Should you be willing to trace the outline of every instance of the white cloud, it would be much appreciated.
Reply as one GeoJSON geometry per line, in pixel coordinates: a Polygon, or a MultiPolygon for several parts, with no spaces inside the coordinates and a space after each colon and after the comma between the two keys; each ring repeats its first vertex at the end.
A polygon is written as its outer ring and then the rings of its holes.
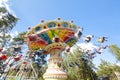
{"type": "Polygon", "coordinates": [[[19,34],[18,31],[15,31],[15,35],[18,35],[19,34]]]}
{"type": "Polygon", "coordinates": [[[12,38],[16,37],[19,33],[17,32],[19,31],[14,31],[16,32],[10,33],[10,34],[12,38]]]}
{"type": "Polygon", "coordinates": [[[76,46],[71,47],[70,52],[74,53],[73,52],[75,51],[73,50],[77,48],[75,47],[79,47],[79,49],[83,52],[87,52],[88,51],[93,52],[97,49],[99,48],[99,47],[90,42],[88,43],[77,43],[76,46]]]}
{"type": "Polygon", "coordinates": [[[83,50],[89,50],[94,51],[92,50],[99,48],[92,43],[90,42],[88,43],[84,43],[76,44],[83,50]]]}
{"type": "Polygon", "coordinates": [[[12,38],[11,38],[10,42],[13,42],[13,37],[14,39],[17,35],[18,37],[19,32],[18,34],[18,31],[16,31],[10,34],[12,38]]]}
{"type": "Polygon", "coordinates": [[[120,66],[120,62],[118,63],[117,61],[116,65],[120,66]]]}
{"type": "Polygon", "coordinates": [[[0,7],[5,7],[8,6],[6,7],[10,6],[8,4],[8,0],[0,0],[0,7]]]}

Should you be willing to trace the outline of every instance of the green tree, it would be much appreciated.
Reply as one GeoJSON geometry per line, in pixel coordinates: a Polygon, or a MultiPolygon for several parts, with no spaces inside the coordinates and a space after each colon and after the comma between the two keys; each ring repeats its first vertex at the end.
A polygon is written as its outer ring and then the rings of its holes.
{"type": "MultiPolygon", "coordinates": [[[[12,38],[11,37],[9,33],[13,28],[15,25],[18,19],[17,17],[16,17],[12,14],[4,7],[0,7],[0,48],[4,48],[8,47],[8,45],[10,41],[8,41],[12,38]]],[[[4,70],[6,66],[4,65],[2,60],[0,60],[0,64],[1,62],[0,67],[1,67],[3,68],[0,68],[0,69],[1,73],[0,71],[1,75],[4,74],[4,70]],[[1,66],[5,66],[3,67],[1,66]]],[[[7,53],[5,52],[9,50],[7,50],[5,51],[2,51],[3,54],[4,52],[7,53]]]]}
{"type": "Polygon", "coordinates": [[[110,45],[110,50],[116,58],[119,62],[120,60],[120,48],[116,45],[110,45]]]}
{"type": "Polygon", "coordinates": [[[7,11],[8,10],[4,7],[0,7],[0,35],[1,33],[0,38],[0,42],[2,47],[4,47],[7,43],[10,38],[11,38],[10,35],[6,34],[10,31],[11,31],[16,24],[16,23],[18,20],[19,19],[7,11]]]}
{"type": "Polygon", "coordinates": [[[68,74],[68,80],[95,80],[96,76],[97,77],[95,73],[92,68],[93,68],[94,65],[93,65],[92,61],[86,58],[85,59],[85,54],[80,51],[79,48],[76,48],[72,53],[71,51],[68,55],[68,53],[64,53],[63,60],[64,58],[63,66],[66,71],[68,74]]]}
{"type": "Polygon", "coordinates": [[[98,65],[97,75],[100,76],[109,76],[113,73],[113,69],[111,63],[107,62],[103,60],[101,60],[101,62],[99,66],[98,65]]]}
{"type": "Polygon", "coordinates": [[[18,44],[19,45],[23,45],[25,42],[25,38],[26,32],[22,32],[18,34],[19,35],[13,38],[13,42],[10,44],[14,45],[18,44]]]}
{"type": "Polygon", "coordinates": [[[15,26],[18,19],[19,18],[17,18],[13,15],[7,11],[8,10],[4,7],[0,7],[0,15],[1,13],[0,22],[0,30],[3,31],[7,32],[13,29],[14,25],[15,26]]]}
{"type": "Polygon", "coordinates": [[[107,77],[112,79],[113,80],[118,80],[115,74],[115,72],[120,72],[120,66],[116,64],[112,64],[109,62],[107,62],[103,60],[101,60],[101,62],[99,66],[98,67],[97,71],[96,71],[98,76],[101,77],[107,77]]]}
{"type": "MultiPolygon", "coordinates": [[[[98,67],[97,74],[100,78],[100,76],[105,76],[113,78],[111,79],[114,80],[118,80],[117,77],[113,76],[115,75],[115,72],[120,72],[120,66],[116,64],[113,64],[109,62],[107,62],[103,60],[101,60],[101,63],[98,67]]],[[[120,60],[120,48],[116,45],[110,45],[109,47],[110,51],[115,57],[119,62],[120,60]]]]}

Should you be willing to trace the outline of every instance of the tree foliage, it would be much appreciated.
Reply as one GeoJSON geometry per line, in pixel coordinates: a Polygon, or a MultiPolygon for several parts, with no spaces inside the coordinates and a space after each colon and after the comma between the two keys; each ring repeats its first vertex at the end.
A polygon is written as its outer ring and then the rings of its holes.
{"type": "Polygon", "coordinates": [[[98,65],[98,69],[97,72],[98,76],[109,76],[113,73],[113,69],[111,64],[110,63],[103,60],[101,60],[101,62],[99,66],[98,65]]]}
{"type": "Polygon", "coordinates": [[[0,38],[0,42],[1,44],[0,45],[3,47],[7,44],[11,37],[8,33],[10,31],[11,31],[16,24],[18,20],[19,19],[10,13],[9,12],[5,7],[0,7],[0,35],[1,33],[0,38]]]}
{"type": "Polygon", "coordinates": [[[1,13],[0,18],[0,31],[8,32],[8,31],[12,30],[14,26],[15,26],[17,21],[18,21],[18,17],[17,19],[15,16],[8,12],[6,8],[2,7],[0,7],[0,15],[1,13]]]}
{"type": "Polygon", "coordinates": [[[63,66],[66,71],[68,74],[68,80],[96,80],[94,79],[98,77],[96,75],[92,68],[93,66],[92,61],[84,57],[86,55],[80,51],[78,47],[77,49],[74,50],[72,54],[72,52],[68,54],[69,53],[65,53],[64,58],[63,57],[64,61],[64,62],[63,66]]]}
{"type": "Polygon", "coordinates": [[[101,77],[107,77],[112,79],[113,80],[118,80],[115,74],[115,72],[120,72],[120,66],[115,64],[110,64],[112,63],[102,60],[101,61],[101,62],[99,66],[98,67],[97,71],[96,71],[98,76],[101,77]]]}
{"type": "MultiPolygon", "coordinates": [[[[113,77],[111,76],[115,75],[115,72],[120,72],[120,66],[116,64],[113,64],[109,62],[102,60],[101,61],[101,62],[99,66],[98,67],[97,74],[100,78],[100,76],[104,77],[102,76],[106,77],[105,76],[107,77],[112,77],[112,79],[113,80],[119,80],[115,77],[113,77]]],[[[116,45],[110,45],[109,48],[110,48],[110,52],[114,55],[117,60],[120,61],[120,48],[116,45]]]]}
{"type": "Polygon", "coordinates": [[[116,45],[110,45],[110,50],[114,55],[119,62],[120,60],[120,48],[116,45]]]}
{"type": "Polygon", "coordinates": [[[22,32],[18,34],[18,36],[13,38],[13,40],[12,44],[19,44],[23,45],[24,44],[24,40],[26,33],[27,32],[22,32]]]}

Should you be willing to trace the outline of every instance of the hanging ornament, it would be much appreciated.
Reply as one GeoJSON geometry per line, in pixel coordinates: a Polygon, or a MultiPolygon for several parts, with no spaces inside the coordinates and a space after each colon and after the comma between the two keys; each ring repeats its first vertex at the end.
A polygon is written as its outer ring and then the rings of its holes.
{"type": "Polygon", "coordinates": [[[1,60],[6,60],[7,58],[6,54],[1,54],[0,57],[1,60]]]}

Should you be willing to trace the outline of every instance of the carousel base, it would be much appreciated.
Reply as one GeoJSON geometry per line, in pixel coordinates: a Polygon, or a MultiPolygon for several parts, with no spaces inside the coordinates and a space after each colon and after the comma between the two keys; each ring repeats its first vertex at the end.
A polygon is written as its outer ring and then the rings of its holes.
{"type": "Polygon", "coordinates": [[[66,80],[67,78],[67,73],[61,68],[49,68],[45,71],[47,72],[43,75],[44,80],[66,80]]]}

